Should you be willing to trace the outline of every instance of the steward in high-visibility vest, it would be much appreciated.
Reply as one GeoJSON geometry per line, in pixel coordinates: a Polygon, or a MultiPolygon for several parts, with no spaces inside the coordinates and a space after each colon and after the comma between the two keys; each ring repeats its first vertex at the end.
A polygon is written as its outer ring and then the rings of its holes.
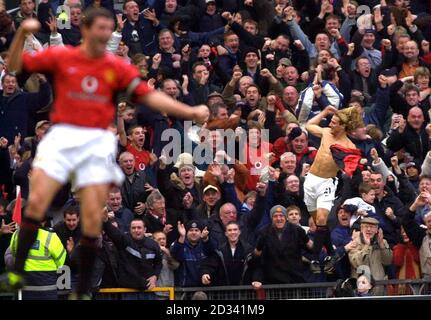
{"type": "MultiPolygon", "coordinates": [[[[45,229],[39,228],[37,238],[29,252],[24,268],[26,281],[26,285],[23,289],[23,299],[57,299],[57,269],[64,265],[66,257],[66,251],[59,238],[56,233],[45,229]]],[[[12,236],[10,246],[11,254],[15,257],[17,249],[19,229],[12,236]]]]}

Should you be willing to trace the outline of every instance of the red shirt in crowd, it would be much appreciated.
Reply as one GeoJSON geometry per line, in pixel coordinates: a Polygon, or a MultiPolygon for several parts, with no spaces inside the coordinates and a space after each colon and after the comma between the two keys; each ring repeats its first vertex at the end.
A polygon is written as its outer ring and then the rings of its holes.
{"type": "Polygon", "coordinates": [[[141,151],[137,150],[131,143],[127,143],[126,150],[131,153],[134,157],[135,161],[135,170],[144,170],[150,163],[150,152],[144,149],[141,151]]]}
{"type": "MultiPolygon", "coordinates": [[[[29,72],[38,72],[53,75],[55,99],[52,111],[50,116],[53,123],[63,123],[85,127],[106,128],[113,122],[115,111],[113,96],[116,91],[125,91],[134,79],[139,79],[139,70],[115,55],[108,53],[98,58],[88,58],[80,47],[56,46],[34,53],[23,53],[23,68],[29,72]]],[[[144,95],[151,90],[142,80],[133,92],[137,95],[144,95]]]]}

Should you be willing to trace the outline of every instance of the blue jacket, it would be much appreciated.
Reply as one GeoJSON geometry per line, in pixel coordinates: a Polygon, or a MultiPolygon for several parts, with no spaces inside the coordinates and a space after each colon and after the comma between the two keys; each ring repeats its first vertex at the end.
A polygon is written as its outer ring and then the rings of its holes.
{"type": "Polygon", "coordinates": [[[209,256],[215,249],[214,243],[211,239],[206,242],[200,241],[195,247],[186,239],[183,244],[176,241],[171,245],[171,254],[180,264],[179,268],[175,270],[175,286],[186,287],[198,287],[202,285],[200,277],[200,266],[202,261],[209,256]]]}
{"type": "Polygon", "coordinates": [[[12,96],[6,97],[3,96],[3,91],[0,91],[0,137],[3,136],[12,144],[16,135],[21,134],[22,139],[28,136],[28,125],[31,114],[44,107],[47,106],[50,101],[51,95],[51,86],[46,82],[41,84],[39,93],[30,93],[17,90],[12,96]]]}
{"type": "Polygon", "coordinates": [[[389,92],[389,88],[382,88],[379,86],[376,93],[376,99],[374,104],[369,108],[365,108],[364,121],[365,125],[372,124],[378,126],[381,130],[385,131],[384,129],[387,111],[389,107],[390,101],[389,92]]]}
{"type": "MultiPolygon", "coordinates": [[[[157,53],[158,45],[158,35],[159,27],[153,27],[152,22],[144,18],[141,14],[137,23],[137,29],[142,49],[144,54],[149,56],[153,56],[157,53]]],[[[134,26],[127,21],[124,25],[122,32],[122,39],[129,48],[132,41],[132,33],[134,30],[134,26]]]]}
{"type": "Polygon", "coordinates": [[[343,256],[342,260],[337,264],[336,269],[339,277],[344,279],[351,277],[351,269],[349,259],[344,248],[344,246],[352,240],[351,235],[351,230],[349,227],[345,227],[338,224],[331,232],[331,240],[332,244],[336,247],[336,251],[339,256],[343,256]]]}
{"type": "Polygon", "coordinates": [[[201,45],[210,43],[211,39],[218,37],[220,37],[224,34],[225,30],[223,25],[220,27],[207,32],[196,32],[190,31],[186,34],[180,37],[176,35],[175,36],[175,48],[179,51],[181,51],[182,47],[181,48],[183,40],[184,41],[188,41],[192,47],[198,46],[200,47],[201,45]]]}
{"type": "Polygon", "coordinates": [[[222,18],[220,14],[217,13],[213,15],[210,15],[206,13],[201,17],[199,24],[199,30],[203,32],[208,32],[224,26],[223,18],[222,18]]]}

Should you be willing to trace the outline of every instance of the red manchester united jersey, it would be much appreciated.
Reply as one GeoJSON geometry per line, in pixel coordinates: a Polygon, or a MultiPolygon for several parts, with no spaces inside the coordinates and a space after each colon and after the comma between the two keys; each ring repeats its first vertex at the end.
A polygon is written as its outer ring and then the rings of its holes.
{"type": "Polygon", "coordinates": [[[105,128],[113,121],[115,110],[113,103],[113,94],[117,91],[132,89],[134,94],[141,95],[148,93],[151,89],[142,81],[136,86],[135,79],[139,79],[139,72],[136,68],[115,55],[107,53],[102,57],[93,59],[88,57],[82,52],[80,47],[63,47],[55,46],[33,54],[23,53],[23,67],[29,72],[39,72],[53,75],[55,95],[54,105],[50,115],[53,123],[65,123],[79,126],[105,128]]]}

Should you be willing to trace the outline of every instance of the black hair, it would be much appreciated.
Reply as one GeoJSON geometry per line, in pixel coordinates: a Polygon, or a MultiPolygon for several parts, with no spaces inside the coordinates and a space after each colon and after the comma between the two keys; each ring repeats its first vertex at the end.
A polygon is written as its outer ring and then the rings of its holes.
{"type": "Polygon", "coordinates": [[[87,28],[91,28],[97,18],[101,17],[114,20],[113,19],[113,15],[108,9],[104,8],[89,8],[84,11],[81,21],[81,26],[87,28]]]}

